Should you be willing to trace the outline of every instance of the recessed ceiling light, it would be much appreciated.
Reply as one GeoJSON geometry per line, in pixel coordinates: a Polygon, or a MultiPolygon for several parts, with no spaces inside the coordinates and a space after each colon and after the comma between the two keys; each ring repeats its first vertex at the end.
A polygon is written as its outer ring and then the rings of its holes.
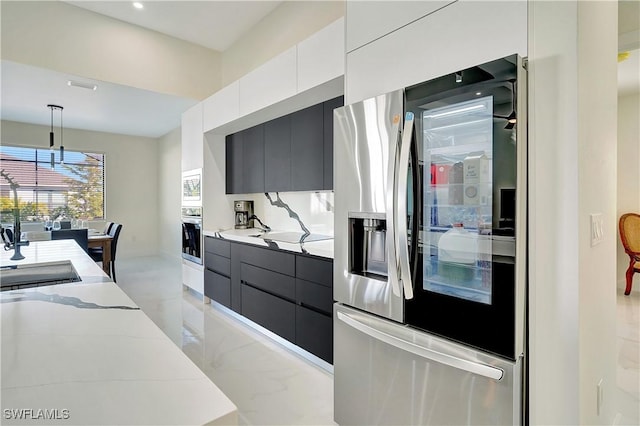
{"type": "Polygon", "coordinates": [[[135,8],[140,10],[144,8],[144,5],[142,3],[138,2],[133,2],[134,9],[135,8]]]}
{"type": "Polygon", "coordinates": [[[96,91],[98,87],[96,84],[91,83],[87,83],[70,80],[68,80],[67,85],[71,87],[77,87],[91,90],[96,91]]]}

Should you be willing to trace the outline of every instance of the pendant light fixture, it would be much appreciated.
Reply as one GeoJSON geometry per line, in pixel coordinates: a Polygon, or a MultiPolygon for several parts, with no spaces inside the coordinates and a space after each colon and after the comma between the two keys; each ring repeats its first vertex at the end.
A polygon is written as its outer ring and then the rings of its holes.
{"type": "Polygon", "coordinates": [[[51,169],[55,168],[54,140],[54,110],[59,110],[60,114],[60,164],[64,164],[64,157],[63,134],[63,113],[62,115],[63,108],[62,106],[51,104],[46,105],[51,111],[51,124],[49,142],[50,153],[51,169]]]}

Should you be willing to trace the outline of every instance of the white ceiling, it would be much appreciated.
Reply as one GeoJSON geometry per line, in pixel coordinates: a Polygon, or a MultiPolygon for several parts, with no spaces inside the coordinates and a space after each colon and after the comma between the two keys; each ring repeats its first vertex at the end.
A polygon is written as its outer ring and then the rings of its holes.
{"type": "MultiPolygon", "coordinates": [[[[2,119],[35,124],[50,125],[51,115],[48,103],[63,106],[64,128],[71,128],[157,138],[180,126],[182,112],[196,104],[195,100],[99,81],[8,61],[2,61],[2,79],[1,83],[2,103],[2,119]],[[67,86],[69,80],[95,84],[99,87],[95,91],[82,88],[67,86]]],[[[56,126],[58,118],[56,113],[56,126]]]]}
{"type": "Polygon", "coordinates": [[[65,1],[67,3],[136,25],[153,30],[218,51],[224,51],[282,2],[278,1],[172,1],[144,0],[139,1],[145,6],[142,10],[135,9],[130,1],[85,1],[65,1]]]}

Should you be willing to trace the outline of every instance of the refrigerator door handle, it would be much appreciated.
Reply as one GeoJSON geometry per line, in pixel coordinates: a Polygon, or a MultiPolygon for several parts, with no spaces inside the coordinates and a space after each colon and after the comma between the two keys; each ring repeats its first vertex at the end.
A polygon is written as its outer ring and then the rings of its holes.
{"type": "Polygon", "coordinates": [[[396,171],[398,160],[398,152],[397,148],[400,137],[400,115],[395,115],[393,119],[392,135],[396,137],[391,139],[389,145],[389,155],[387,175],[386,214],[387,231],[386,240],[386,244],[388,267],[388,278],[391,284],[394,295],[398,297],[402,297],[402,293],[399,281],[396,248],[395,212],[394,207],[397,198],[396,189],[396,171]]]}
{"type": "Polygon", "coordinates": [[[499,368],[484,364],[463,359],[427,348],[408,341],[377,329],[361,322],[346,313],[341,312],[337,312],[337,318],[346,324],[371,337],[403,350],[409,352],[426,359],[430,360],[455,368],[485,377],[498,381],[502,379],[504,375],[504,371],[499,368]]]}
{"type": "Polygon", "coordinates": [[[413,293],[412,276],[411,274],[408,241],[407,218],[407,196],[410,146],[413,138],[414,122],[414,114],[408,111],[405,116],[404,128],[402,134],[402,139],[400,151],[397,184],[396,188],[398,199],[396,214],[396,221],[394,224],[396,227],[396,251],[400,268],[400,280],[404,289],[405,299],[413,299],[413,293]]]}

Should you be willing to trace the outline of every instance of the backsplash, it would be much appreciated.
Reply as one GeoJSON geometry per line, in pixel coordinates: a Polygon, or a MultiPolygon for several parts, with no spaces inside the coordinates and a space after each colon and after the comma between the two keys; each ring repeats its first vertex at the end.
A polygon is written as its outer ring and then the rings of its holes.
{"type": "MultiPolygon", "coordinates": [[[[300,220],[312,234],[333,235],[334,214],[333,210],[334,196],[333,192],[286,192],[278,193],[281,201],[299,216],[300,220]]],[[[266,224],[274,230],[285,231],[295,231],[304,232],[297,220],[290,217],[289,212],[284,208],[272,205],[268,198],[264,194],[254,198],[254,212],[266,224]]],[[[268,193],[275,203],[277,199],[276,193],[268,193]]]]}

